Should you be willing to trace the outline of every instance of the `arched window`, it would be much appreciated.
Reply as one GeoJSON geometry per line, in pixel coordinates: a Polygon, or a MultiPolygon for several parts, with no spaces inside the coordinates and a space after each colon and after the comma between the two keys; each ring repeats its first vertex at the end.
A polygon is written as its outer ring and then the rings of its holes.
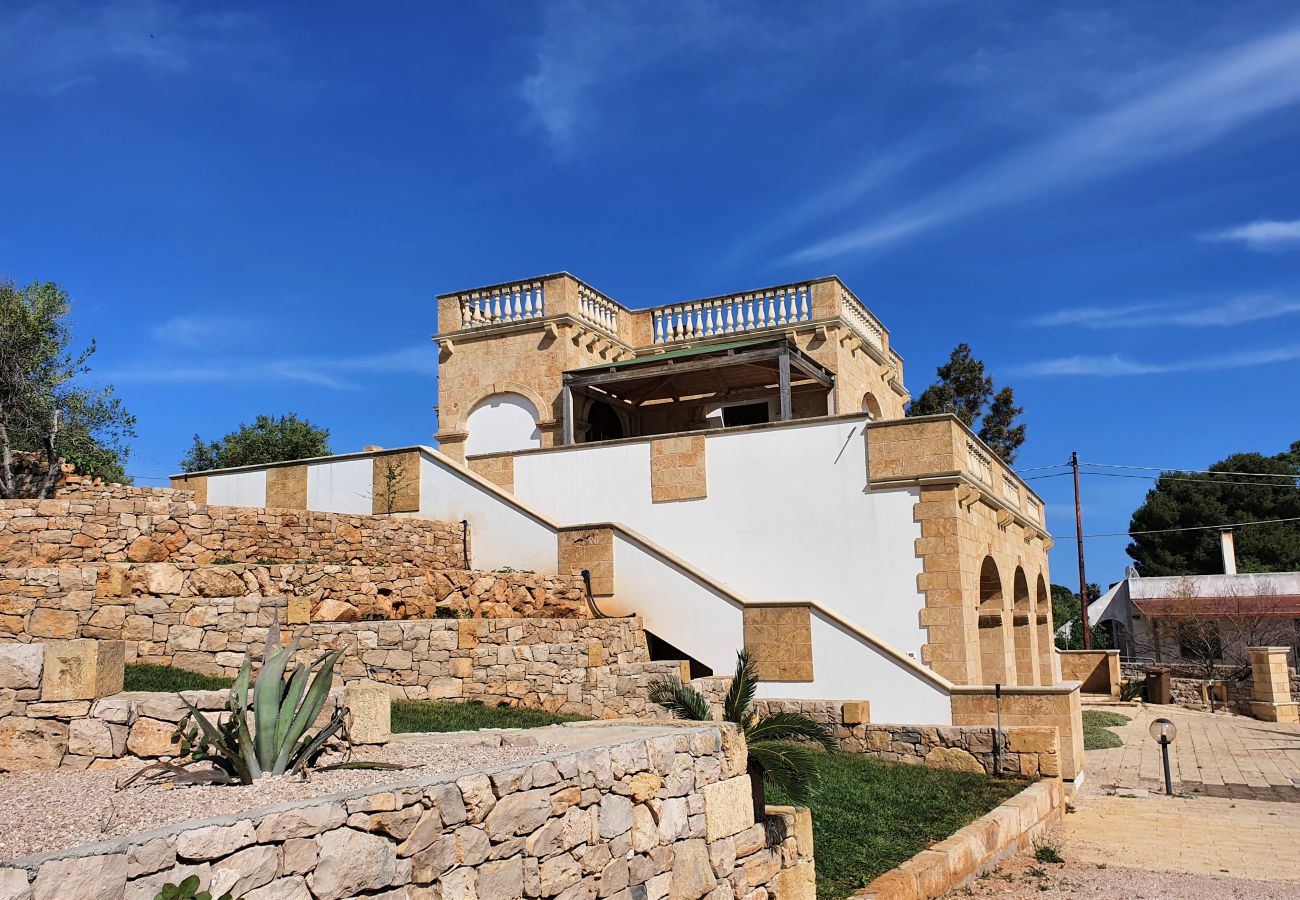
{"type": "Polygon", "coordinates": [[[473,408],[467,420],[467,435],[465,451],[467,456],[478,455],[531,448],[541,446],[540,430],[537,425],[539,416],[535,406],[525,397],[516,393],[502,393],[492,395],[481,401],[473,408]]]}
{"type": "Polygon", "coordinates": [[[1040,683],[1044,685],[1051,685],[1057,682],[1055,656],[1054,626],[1049,588],[1045,577],[1040,573],[1037,579],[1036,596],[1036,616],[1038,636],[1038,660],[1040,683]]]}
{"type": "Polygon", "coordinates": [[[625,437],[623,425],[615,410],[606,402],[599,400],[593,400],[587,410],[586,417],[587,424],[585,442],[594,442],[619,439],[625,437]]]}
{"type": "Polygon", "coordinates": [[[1017,683],[1024,685],[1039,684],[1038,659],[1038,641],[1036,630],[1035,604],[1030,592],[1026,575],[1022,567],[1017,566],[1013,581],[1013,628],[1017,683]]]}
{"type": "Polygon", "coordinates": [[[875,421],[881,419],[881,408],[879,403],[872,392],[868,392],[864,394],[861,403],[861,411],[867,414],[870,420],[875,421]]]}
{"type": "Polygon", "coordinates": [[[981,566],[978,623],[981,681],[986,684],[1010,683],[1007,659],[1009,650],[1004,633],[1006,629],[1002,580],[996,564],[991,556],[986,556],[981,566]]]}

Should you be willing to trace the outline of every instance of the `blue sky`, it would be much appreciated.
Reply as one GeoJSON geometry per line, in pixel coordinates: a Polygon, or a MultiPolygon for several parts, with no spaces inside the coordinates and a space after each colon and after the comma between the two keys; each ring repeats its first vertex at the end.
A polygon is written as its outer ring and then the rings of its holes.
{"type": "MultiPolygon", "coordinates": [[[[1029,468],[1067,460],[1200,468],[1234,450],[1281,451],[1300,434],[1300,15],[1293,3],[1044,3],[870,2],[760,5],[719,0],[462,4],[190,4],[148,0],[5,2],[0,20],[0,181],[7,208],[0,226],[0,276],[60,281],[74,296],[77,334],[97,338],[96,376],[112,381],[141,422],[129,469],[141,483],[162,483],[196,431],[213,438],[260,413],[296,412],[331,428],[334,450],[428,442],[435,428],[435,293],[566,268],[630,306],[644,306],[835,272],[889,327],[917,394],[956,342],[966,340],[1025,404],[1030,437],[1019,464],[1029,468]]],[[[1084,533],[1123,531],[1147,484],[1138,479],[1087,479],[1084,533]]],[[[1049,504],[1055,582],[1075,582],[1068,478],[1033,481],[1049,504]]],[[[1098,538],[1088,543],[1089,576],[1106,583],[1122,576],[1124,539],[1098,538]]]]}

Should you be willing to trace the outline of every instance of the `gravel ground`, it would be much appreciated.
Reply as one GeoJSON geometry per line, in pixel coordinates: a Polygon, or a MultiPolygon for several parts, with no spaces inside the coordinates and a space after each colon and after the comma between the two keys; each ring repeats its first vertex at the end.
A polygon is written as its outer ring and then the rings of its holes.
{"type": "Polygon", "coordinates": [[[955,897],[1000,897],[1009,900],[1027,900],[1039,898],[1090,897],[1111,900],[1265,900],[1293,900],[1300,895],[1300,881],[1264,881],[1228,876],[1164,872],[1101,864],[1086,863],[1070,860],[1068,847],[1061,850],[1067,860],[1061,864],[1038,863],[1029,855],[1004,860],[997,868],[949,895],[955,897]]]}
{"type": "Polygon", "coordinates": [[[286,801],[366,788],[371,785],[412,781],[442,773],[484,770],[558,751],[564,748],[524,738],[515,746],[494,737],[476,740],[422,736],[397,740],[383,747],[356,752],[352,758],[390,762],[410,766],[400,771],[344,770],[313,774],[308,782],[296,777],[264,778],[249,786],[170,786],[138,783],[119,791],[117,783],[142,767],[137,759],[115,768],[84,772],[60,771],[0,775],[0,861],[76,846],[183,822],[255,809],[286,801]]]}

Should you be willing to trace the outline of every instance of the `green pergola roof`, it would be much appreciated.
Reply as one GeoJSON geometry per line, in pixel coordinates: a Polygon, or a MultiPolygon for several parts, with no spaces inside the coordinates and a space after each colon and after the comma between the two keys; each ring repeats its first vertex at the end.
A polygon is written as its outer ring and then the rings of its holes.
{"type": "Polygon", "coordinates": [[[784,338],[774,339],[765,339],[729,342],[647,355],[626,360],[567,371],[574,374],[621,369],[652,363],[656,363],[710,354],[768,346],[775,346],[786,342],[784,338]]]}

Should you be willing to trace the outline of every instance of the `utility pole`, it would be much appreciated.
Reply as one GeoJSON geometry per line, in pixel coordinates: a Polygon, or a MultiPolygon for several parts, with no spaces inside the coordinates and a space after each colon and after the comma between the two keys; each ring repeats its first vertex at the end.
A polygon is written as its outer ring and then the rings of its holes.
{"type": "Polygon", "coordinates": [[[1071,464],[1073,472],[1076,519],[1076,533],[1079,573],[1079,599],[1081,610],[1081,622],[1083,633],[1083,649],[1091,649],[1091,639],[1088,615],[1088,594],[1084,560],[1079,473],[1079,465],[1077,452],[1072,452],[1071,464]]]}

